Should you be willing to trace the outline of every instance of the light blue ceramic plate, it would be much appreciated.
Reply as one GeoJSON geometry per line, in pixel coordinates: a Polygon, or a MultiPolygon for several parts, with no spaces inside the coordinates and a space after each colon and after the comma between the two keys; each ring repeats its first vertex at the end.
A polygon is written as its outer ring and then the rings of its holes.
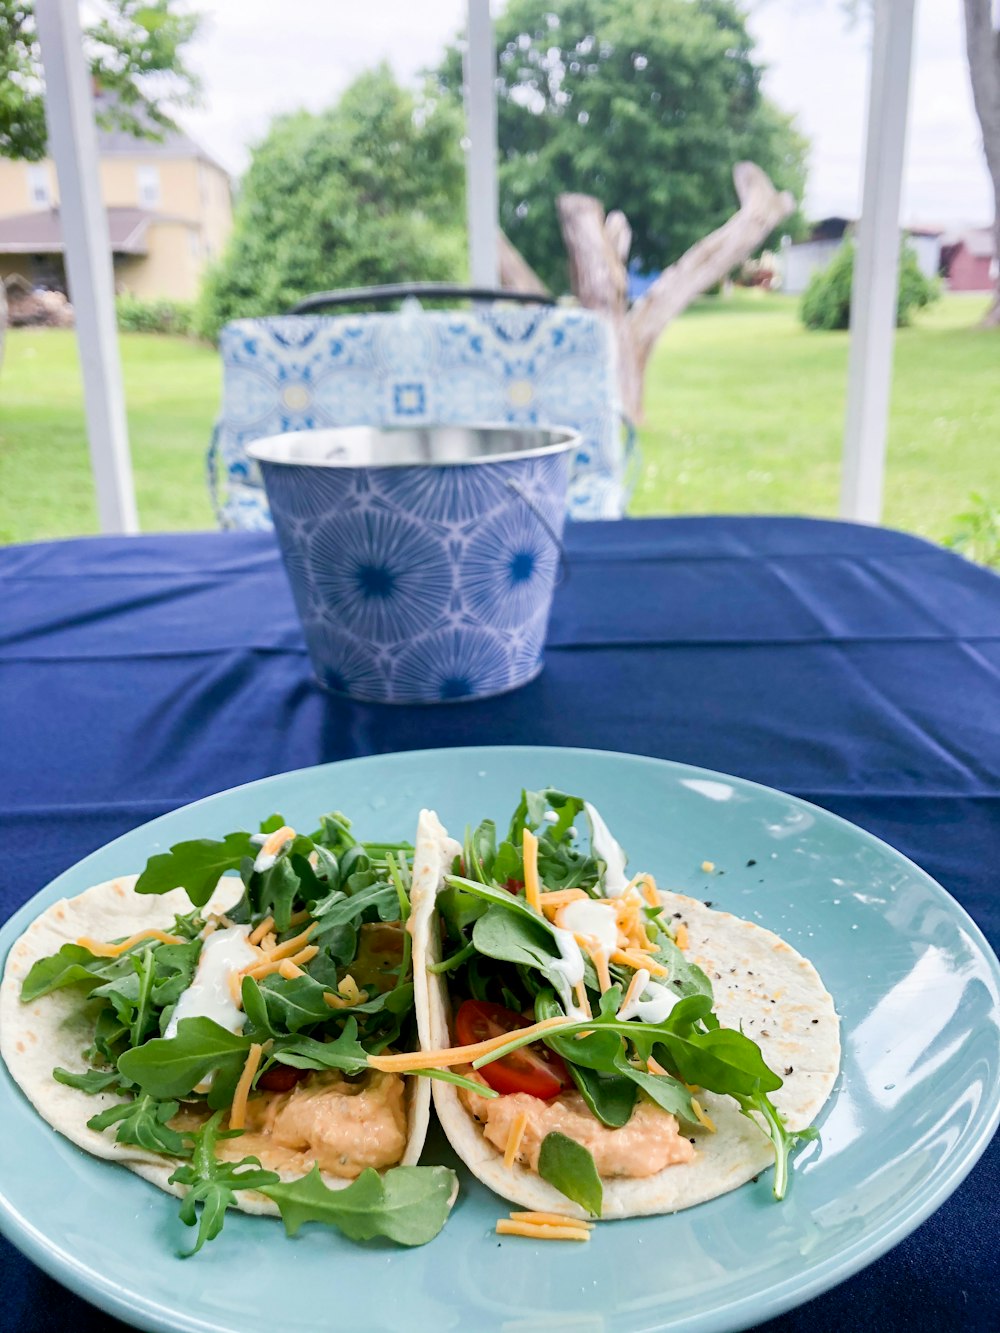
{"type": "MultiPolygon", "coordinates": [[[[93,854],[51,884],[6,925],[0,937],[2,954],[36,914],[56,898],[141,867],[148,855],[182,838],[221,834],[279,811],[299,827],[334,807],[350,812],[362,836],[406,836],[426,803],[455,830],[486,815],[505,820],[522,786],[556,785],[594,800],[629,853],[633,867],[651,870],[662,885],[688,892],[776,930],[815,962],[843,1015],[843,1072],[821,1118],[822,1146],[799,1155],[790,1194],[781,1206],[771,1200],[769,1174],[731,1194],[678,1215],[601,1224],[587,1246],[497,1239],[492,1228],[508,1207],[462,1172],[460,1199],[444,1232],[426,1248],[406,1252],[383,1244],[357,1245],[315,1226],[288,1241],[277,1221],[231,1215],[222,1238],[192,1260],[175,1257],[190,1235],[177,1221],[175,1202],[125,1170],[91,1159],[42,1122],[2,1071],[0,1142],[9,1145],[0,1188],[0,1225],[16,1245],[61,1282],[126,1321],[154,1330],[309,1333],[361,1318],[367,1330],[573,1330],[578,1333],[741,1329],[796,1305],[856,1272],[910,1232],[954,1191],[983,1150],[998,1119],[1000,1068],[1000,966],[976,927],[947,893],[905,858],[853,826],[789,796],[726,776],[640,757],[564,749],[467,749],[386,755],[290,773],[216,795],[149,823],[93,854]]],[[[437,1134],[428,1143],[427,1160],[453,1161],[437,1134]]]]}

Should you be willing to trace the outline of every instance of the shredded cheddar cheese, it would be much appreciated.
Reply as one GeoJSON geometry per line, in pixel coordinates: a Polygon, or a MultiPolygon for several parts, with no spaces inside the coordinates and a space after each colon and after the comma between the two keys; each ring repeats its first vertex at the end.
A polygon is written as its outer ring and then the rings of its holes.
{"type": "Polygon", "coordinates": [[[640,889],[648,905],[652,907],[660,907],[661,905],[654,877],[647,873],[636,874],[628,887],[640,889]]]}
{"type": "Polygon", "coordinates": [[[185,943],[182,938],[157,929],[150,928],[136,933],[118,944],[111,944],[98,941],[86,936],[78,938],[76,942],[79,947],[85,948],[95,956],[112,958],[120,955],[142,941],[148,939],[154,939],[165,944],[176,944],[185,943]]]}
{"type": "Polygon", "coordinates": [[[290,959],[285,959],[280,961],[278,971],[279,975],[285,979],[291,980],[303,975],[303,969],[290,959]]]}
{"type": "Polygon", "coordinates": [[[284,825],[269,835],[261,847],[258,855],[276,855],[285,844],[293,840],[297,836],[294,828],[284,825]]]}
{"type": "Polygon", "coordinates": [[[242,973],[237,971],[229,971],[227,978],[228,987],[232,1001],[238,1008],[242,1008],[242,973]]]}
{"type": "Polygon", "coordinates": [[[669,975],[668,969],[648,956],[635,954],[618,948],[610,955],[610,961],[635,969],[645,968],[653,977],[660,976],[665,977],[669,975]]]}
{"type": "Polygon", "coordinates": [[[279,971],[281,963],[290,962],[301,967],[313,959],[319,952],[319,947],[315,945],[308,945],[293,955],[288,959],[283,959],[279,960],[279,971]]]}
{"type": "Polygon", "coordinates": [[[307,942],[309,938],[319,927],[319,922],[313,922],[306,930],[274,948],[270,952],[270,958],[275,961],[288,957],[294,956],[307,942]]]}
{"type": "Polygon", "coordinates": [[[716,1128],[714,1122],[703,1109],[697,1099],[691,1097],[691,1104],[699,1123],[710,1132],[716,1132],[716,1128]]]}
{"type": "Polygon", "coordinates": [[[263,939],[269,932],[273,930],[275,924],[273,916],[268,916],[249,934],[247,942],[251,945],[259,945],[263,939]]]}
{"type": "Polygon", "coordinates": [[[548,1224],[561,1226],[570,1225],[584,1227],[592,1229],[593,1223],[582,1219],[568,1218],[562,1215],[541,1211],[511,1211],[510,1216],[511,1220],[542,1225],[548,1224]]]}
{"type": "Polygon", "coordinates": [[[701,870],[705,873],[712,873],[715,869],[715,863],[708,860],[706,860],[701,863],[701,870]]]}
{"type": "Polygon", "coordinates": [[[572,1020],[555,1016],[510,1033],[504,1033],[474,1044],[439,1050],[375,1056],[369,1056],[369,1066],[383,1072],[405,1073],[416,1069],[433,1068],[443,1068],[473,1062],[505,1045],[514,1037],[522,1038],[531,1034],[532,1039],[555,1028],[567,1027],[572,1020]]]}
{"type": "Polygon", "coordinates": [[[323,997],[324,1002],[330,1007],[334,1009],[341,1009],[349,1007],[348,1002],[337,995],[329,991],[325,991],[323,997]]]}
{"type": "Polygon", "coordinates": [[[547,1224],[542,1225],[508,1219],[499,1219],[496,1225],[496,1234],[522,1236],[528,1238],[544,1240],[563,1240],[586,1241],[590,1240],[591,1232],[588,1227],[573,1223],[571,1219],[565,1219],[561,1225],[547,1224]]]}
{"type": "Polygon", "coordinates": [[[541,913],[540,889],[537,864],[538,852],[538,840],[530,830],[525,827],[522,840],[525,878],[525,894],[527,903],[535,910],[541,913]]]}
{"type": "Polygon", "coordinates": [[[647,1071],[655,1075],[669,1076],[667,1071],[651,1056],[646,1059],[647,1071]]]}
{"type": "Polygon", "coordinates": [[[637,970],[633,975],[620,1005],[619,1012],[625,1009],[637,996],[640,980],[640,972],[637,970]]]}
{"type": "Polygon", "coordinates": [[[309,920],[311,915],[308,909],[302,909],[292,914],[289,919],[289,925],[292,926],[300,925],[309,920]]]}
{"type": "Polygon", "coordinates": [[[561,908],[571,902],[583,900],[590,901],[589,895],[579,889],[552,890],[544,890],[540,891],[540,904],[542,912],[547,915],[553,915],[561,908]]]}
{"type": "Polygon", "coordinates": [[[674,936],[674,941],[678,948],[685,951],[689,945],[689,932],[686,924],[682,922],[677,925],[674,936]]]}
{"type": "Polygon", "coordinates": [[[592,1017],[592,1011],[586,991],[586,987],[582,979],[573,988],[577,1005],[585,1014],[588,1018],[592,1017]]]}
{"type": "Polygon", "coordinates": [[[263,1050],[262,1043],[252,1043],[235,1091],[229,1117],[229,1128],[234,1129],[244,1129],[245,1123],[247,1101],[252,1083],[260,1064],[263,1050]]]}
{"type": "Polygon", "coordinates": [[[525,1132],[528,1117],[526,1110],[521,1110],[511,1124],[506,1144],[503,1160],[505,1168],[509,1169],[513,1166],[525,1132]]]}

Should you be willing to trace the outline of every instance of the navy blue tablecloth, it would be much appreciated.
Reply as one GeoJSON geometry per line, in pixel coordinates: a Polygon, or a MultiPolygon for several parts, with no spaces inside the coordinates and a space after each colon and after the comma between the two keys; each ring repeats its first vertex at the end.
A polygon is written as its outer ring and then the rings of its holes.
{"type": "MultiPolygon", "coordinates": [[[[730,772],[805,796],[885,838],[941,880],[998,946],[997,854],[1000,849],[1000,579],[918,539],[884,530],[797,519],[715,518],[580,524],[568,531],[569,577],[557,593],[545,673],[521,692],[476,704],[393,709],[333,699],[314,684],[276,548],[267,534],[216,534],[85,540],[0,549],[0,919],[78,858],[139,823],[219,789],[300,766],[372,753],[431,746],[520,743],[590,746],[661,756],[730,772]]],[[[1000,1328],[996,1259],[1000,1153],[995,1142],[961,1190],[911,1237],[856,1278],[767,1326],[774,1333],[1000,1328]]],[[[25,1333],[94,1332],[122,1327],[67,1293],[0,1241],[0,1327],[25,1333]]]]}

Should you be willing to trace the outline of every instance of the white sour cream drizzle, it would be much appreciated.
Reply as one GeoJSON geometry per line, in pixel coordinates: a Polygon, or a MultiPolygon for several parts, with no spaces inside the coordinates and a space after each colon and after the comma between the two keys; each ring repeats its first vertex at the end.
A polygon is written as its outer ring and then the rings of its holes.
{"type": "Polygon", "coordinates": [[[580,899],[567,904],[562,910],[559,917],[563,927],[570,933],[593,937],[607,956],[617,948],[618,927],[616,911],[613,904],[605,901],[580,899]]]}
{"type": "Polygon", "coordinates": [[[646,968],[636,970],[635,997],[620,1009],[617,1016],[619,1020],[624,1021],[634,1018],[646,1023],[661,1023],[666,1019],[679,1000],[677,995],[665,987],[650,980],[650,974],[646,968]],[[643,999],[643,995],[649,995],[650,999],[643,999]]]}
{"type": "Polygon", "coordinates": [[[605,897],[620,898],[628,888],[629,882],[625,873],[626,855],[611,833],[600,814],[589,802],[583,802],[591,827],[591,849],[593,856],[605,862],[606,868],[603,884],[605,897]]]}
{"type": "Polygon", "coordinates": [[[551,927],[561,958],[553,961],[549,965],[551,970],[562,976],[570,990],[584,979],[585,966],[582,952],[570,931],[556,926],[551,927]]]}
{"type": "Polygon", "coordinates": [[[205,1016],[234,1034],[241,1034],[245,1019],[244,1011],[234,1002],[229,989],[230,975],[252,964],[259,954],[247,943],[250,925],[238,925],[214,931],[205,939],[192,982],[180,996],[164,1033],[165,1038],[175,1037],[180,1020],[205,1016]]]}

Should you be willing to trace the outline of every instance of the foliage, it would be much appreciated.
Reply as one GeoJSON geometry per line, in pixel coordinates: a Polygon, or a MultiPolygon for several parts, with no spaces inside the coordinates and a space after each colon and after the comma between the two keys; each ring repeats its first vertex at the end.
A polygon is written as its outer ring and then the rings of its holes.
{"type": "MultiPolygon", "coordinates": [[[[142,137],[158,138],[173,125],[168,109],[192,103],[198,90],[198,80],[185,63],[184,49],[198,31],[200,15],[179,11],[176,0],[96,0],[85,9],[90,22],[84,26],[84,47],[90,69],[106,96],[99,118],[106,127],[122,129],[142,137]]],[[[44,105],[44,85],[35,15],[35,0],[0,0],[0,156],[37,160],[45,156],[47,139],[44,105]]]]}
{"type": "Polygon", "coordinates": [[[228,250],[207,278],[199,315],[201,332],[214,339],[223,324],[236,317],[280,313],[312,291],[408,280],[452,280],[462,276],[464,241],[464,171],[460,146],[461,117],[451,102],[418,97],[398,86],[386,65],[358,77],[334,107],[318,115],[302,112],[278,118],[254,153],[243,184],[228,250]]]}
{"type": "Polygon", "coordinates": [[[989,497],[974,491],[969,498],[969,508],[957,516],[953,530],[944,543],[976,563],[1000,570],[1000,507],[989,497]]]}
{"type": "Polygon", "coordinates": [[[117,327],[124,332],[187,335],[192,332],[194,310],[191,304],[162,299],[148,301],[127,293],[116,298],[117,327]]]}
{"type": "MultiPolygon", "coordinates": [[[[854,241],[848,240],[842,244],[826,267],[812,275],[801,302],[801,318],[807,328],[817,330],[839,330],[849,328],[855,249],[854,241]]],[[[940,298],[938,282],[926,277],[919,268],[916,252],[909,244],[904,244],[901,255],[897,307],[896,327],[907,327],[912,321],[913,313],[940,298]]]]}
{"type": "MultiPolygon", "coordinates": [[[[566,287],[566,261],[555,209],[556,195],[571,190],[596,195],[606,207],[625,210],[633,230],[632,256],[644,271],[659,270],[731,215],[735,207],[731,168],[741,158],[756,161],[778,185],[801,197],[804,185],[806,144],[790,120],[760,93],[761,74],[742,9],[732,0],[512,0],[497,21],[501,225],[524,256],[556,291],[566,287]]],[[[456,95],[461,85],[461,53],[453,47],[436,73],[440,87],[456,95]]]]}

